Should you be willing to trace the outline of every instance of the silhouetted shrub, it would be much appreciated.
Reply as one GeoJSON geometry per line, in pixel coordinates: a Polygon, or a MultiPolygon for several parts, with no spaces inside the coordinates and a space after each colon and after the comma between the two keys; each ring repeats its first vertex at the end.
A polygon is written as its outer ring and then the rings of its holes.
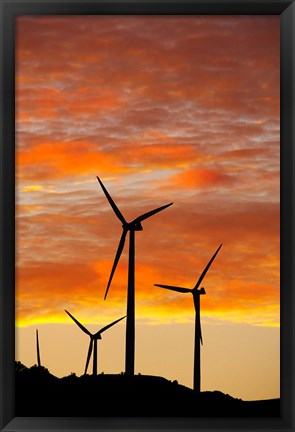
{"type": "Polygon", "coordinates": [[[23,364],[19,361],[15,361],[15,371],[18,372],[23,372],[29,369],[23,364]]]}
{"type": "Polygon", "coordinates": [[[31,372],[36,373],[44,373],[49,374],[49,370],[43,366],[39,366],[35,364],[30,368],[30,370],[31,372]]]}

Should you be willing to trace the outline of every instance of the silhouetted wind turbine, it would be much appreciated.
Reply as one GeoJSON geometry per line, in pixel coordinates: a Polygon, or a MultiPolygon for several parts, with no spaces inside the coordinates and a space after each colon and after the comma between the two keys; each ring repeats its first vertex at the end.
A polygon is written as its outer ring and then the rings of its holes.
{"type": "Polygon", "coordinates": [[[36,331],[36,340],[37,356],[37,363],[40,368],[41,365],[40,354],[39,341],[38,332],[38,328],[36,331]]]}
{"type": "Polygon", "coordinates": [[[198,281],[193,289],[172,286],[159,284],[153,284],[156,286],[167,289],[183,293],[192,293],[194,302],[195,310],[195,340],[194,363],[194,390],[199,393],[201,381],[200,376],[200,342],[203,344],[201,328],[200,315],[200,295],[206,294],[205,289],[202,287],[200,290],[198,289],[201,283],[212,263],[220,249],[222,245],[222,243],[216,251],[212,257],[203,271],[198,281]]]}
{"type": "Polygon", "coordinates": [[[89,346],[84,374],[86,374],[93,349],[93,375],[97,375],[97,340],[98,340],[102,339],[101,334],[102,333],[120,321],[126,317],[126,316],[123,317],[113,322],[102,328],[97,332],[95,334],[91,334],[77,319],[66,310],[65,311],[72,319],[84,333],[85,333],[90,337],[90,341],[89,346]]]}
{"type": "Polygon", "coordinates": [[[170,203],[143,214],[132,221],[128,223],[118,208],[98,176],[97,178],[99,183],[115,214],[122,223],[123,231],[121,236],[111,272],[107,286],[104,299],[106,299],[111,282],[119,260],[123,250],[127,233],[129,230],[129,249],[128,272],[128,283],[127,306],[126,338],[125,369],[126,374],[132,375],[134,374],[135,330],[135,251],[135,231],[139,231],[143,230],[141,222],[159,212],[172,205],[174,203],[170,203]]]}

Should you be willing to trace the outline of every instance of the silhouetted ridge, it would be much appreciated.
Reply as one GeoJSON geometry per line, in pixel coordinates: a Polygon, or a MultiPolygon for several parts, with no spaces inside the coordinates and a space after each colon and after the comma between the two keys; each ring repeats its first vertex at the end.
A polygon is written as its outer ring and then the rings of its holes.
{"type": "Polygon", "coordinates": [[[73,374],[59,379],[53,375],[44,367],[34,366],[28,369],[17,361],[16,368],[16,416],[113,416],[169,416],[204,417],[279,416],[279,399],[264,401],[254,401],[247,402],[237,399],[218,391],[196,393],[191,389],[179,384],[157,376],[139,375],[129,376],[125,374],[112,375],[106,374],[77,376],[73,374]]]}

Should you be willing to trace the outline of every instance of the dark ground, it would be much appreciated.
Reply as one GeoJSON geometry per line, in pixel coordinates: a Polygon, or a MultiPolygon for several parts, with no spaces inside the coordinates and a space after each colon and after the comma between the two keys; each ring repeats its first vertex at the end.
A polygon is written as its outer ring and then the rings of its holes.
{"type": "Polygon", "coordinates": [[[260,401],[243,401],[217,391],[211,392],[202,392],[198,396],[191,389],[161,377],[142,375],[137,375],[129,377],[125,375],[112,375],[102,374],[95,376],[89,375],[78,377],[74,374],[63,378],[58,378],[50,374],[46,368],[34,366],[29,369],[17,362],[16,367],[16,393],[15,400],[16,408],[15,415],[21,417],[58,416],[67,417],[120,417],[124,416],[133,417],[176,417],[180,416],[187,417],[280,417],[280,399],[260,401]]]}

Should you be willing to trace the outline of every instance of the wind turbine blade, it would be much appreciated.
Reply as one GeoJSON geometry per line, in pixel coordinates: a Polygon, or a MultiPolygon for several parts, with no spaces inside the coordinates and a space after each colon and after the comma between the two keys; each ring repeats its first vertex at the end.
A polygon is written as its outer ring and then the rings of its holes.
{"type": "Polygon", "coordinates": [[[159,212],[172,205],[174,203],[169,203],[169,204],[162,206],[146,213],[138,217],[134,220],[133,219],[132,223],[137,222],[141,222],[146,219],[159,212]]]}
{"type": "Polygon", "coordinates": [[[123,224],[123,225],[127,224],[126,220],[125,219],[115,203],[109,194],[107,190],[99,178],[98,176],[97,179],[104,193],[112,208],[116,215],[123,224]]]}
{"type": "Polygon", "coordinates": [[[201,324],[200,315],[199,317],[199,322],[200,336],[200,341],[203,346],[203,340],[202,335],[201,324]]]}
{"type": "Polygon", "coordinates": [[[110,324],[109,324],[98,331],[94,336],[95,337],[102,333],[117,323],[127,317],[125,316],[123,317],[122,317],[119,319],[118,319],[110,324]]]}
{"type": "Polygon", "coordinates": [[[94,342],[91,338],[88,351],[86,364],[85,369],[84,375],[85,373],[86,375],[88,367],[90,360],[92,352],[93,346],[93,342],[94,342]]]}
{"type": "Polygon", "coordinates": [[[154,286],[155,286],[171,290],[183,293],[192,292],[192,290],[187,288],[178,287],[166,285],[158,284],[154,284],[154,286]]]}
{"type": "Polygon", "coordinates": [[[65,311],[72,319],[78,326],[81,330],[91,337],[92,336],[90,332],[75,318],[66,310],[65,311]]]}
{"type": "Polygon", "coordinates": [[[119,260],[122,253],[124,247],[127,231],[128,230],[124,229],[120,240],[116,254],[111,272],[108,283],[104,298],[104,300],[106,299],[110,285],[111,285],[112,279],[117,266],[119,260]]]}
{"type": "Polygon", "coordinates": [[[197,289],[201,283],[206,274],[210,267],[212,263],[220,249],[222,245],[223,244],[221,244],[216,251],[212,257],[203,271],[197,283],[194,288],[195,289],[197,289]]]}

